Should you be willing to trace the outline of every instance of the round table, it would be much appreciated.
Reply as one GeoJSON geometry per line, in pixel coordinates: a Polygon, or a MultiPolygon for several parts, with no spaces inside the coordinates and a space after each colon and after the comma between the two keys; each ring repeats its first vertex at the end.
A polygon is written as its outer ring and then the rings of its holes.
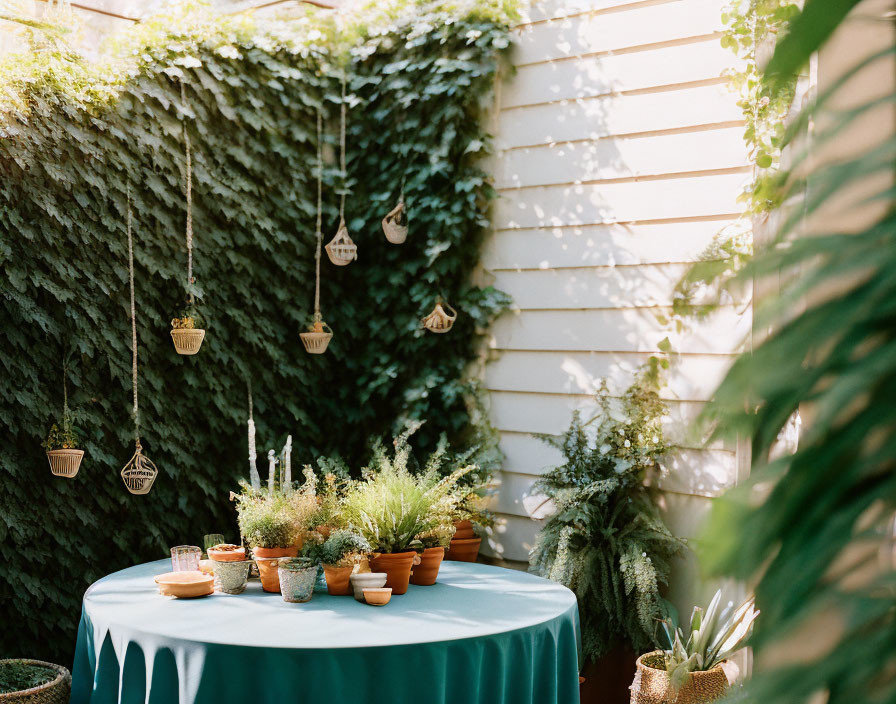
{"type": "Polygon", "coordinates": [[[94,583],[85,594],[73,672],[72,704],[196,704],[281,704],[304,702],[335,704],[569,704],[578,703],[578,615],[575,595],[563,586],[523,572],[480,564],[444,562],[435,586],[414,586],[382,608],[365,605],[351,598],[316,592],[309,603],[286,604],[279,594],[266,594],[254,579],[242,595],[216,594],[191,601],[160,596],[152,576],[170,571],[170,561],[162,560],[121,570],[94,583]]]}

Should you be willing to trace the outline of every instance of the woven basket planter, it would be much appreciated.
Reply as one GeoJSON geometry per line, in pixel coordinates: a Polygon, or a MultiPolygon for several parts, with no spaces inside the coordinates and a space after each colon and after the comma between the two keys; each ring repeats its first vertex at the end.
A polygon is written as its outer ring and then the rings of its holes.
{"type": "Polygon", "coordinates": [[[636,665],[636,675],[630,688],[631,692],[630,704],[707,704],[723,698],[729,687],[728,679],[721,663],[708,671],[692,672],[685,683],[676,694],[665,671],[644,664],[645,659],[663,655],[661,650],[639,656],[636,665]]]}
{"type": "Polygon", "coordinates": [[[84,454],[84,450],[74,449],[59,449],[46,451],[52,475],[63,477],[70,478],[74,478],[79,469],[84,454]]]}
{"type": "Polygon", "coordinates": [[[171,336],[177,353],[181,355],[195,355],[199,351],[205,336],[205,329],[176,328],[171,330],[171,336]]]}
{"type": "Polygon", "coordinates": [[[382,221],[382,225],[385,236],[390,243],[397,244],[401,244],[405,242],[408,232],[407,220],[404,216],[404,201],[399,201],[398,205],[391,211],[386,216],[382,221]]]}
{"type": "Polygon", "coordinates": [[[311,354],[324,354],[333,335],[332,329],[325,323],[319,322],[314,324],[314,328],[312,331],[300,333],[300,338],[306,351],[311,354]]]}
{"type": "Polygon", "coordinates": [[[345,266],[357,259],[357,247],[350,237],[344,222],[342,222],[336,234],[333,238],[325,247],[328,257],[333,264],[339,266],[345,266]]]}
{"type": "Polygon", "coordinates": [[[443,307],[442,303],[437,303],[433,311],[421,321],[423,327],[433,333],[446,333],[450,331],[457,317],[456,311],[449,305],[446,302],[443,307]]]}
{"type": "Polygon", "coordinates": [[[0,660],[0,664],[11,663],[17,663],[42,666],[58,672],[57,677],[52,681],[40,686],[14,693],[0,694],[0,701],[4,704],[68,704],[71,690],[71,676],[67,668],[51,663],[37,660],[23,659],[9,659],[7,660],[0,660]]]}

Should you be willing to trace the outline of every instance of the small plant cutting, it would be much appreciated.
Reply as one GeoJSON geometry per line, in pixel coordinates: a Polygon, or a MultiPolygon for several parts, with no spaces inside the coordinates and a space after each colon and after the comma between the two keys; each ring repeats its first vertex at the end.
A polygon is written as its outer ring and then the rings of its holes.
{"type": "Polygon", "coordinates": [[[616,649],[631,648],[642,653],[652,644],[656,621],[666,615],[659,589],[668,581],[671,559],[682,550],[683,542],[671,534],[663,522],[652,492],[644,481],[656,472],[666,449],[661,423],[665,408],[648,373],[640,373],[620,399],[612,399],[605,382],[598,395],[599,414],[586,423],[576,413],[567,432],[561,438],[543,438],[563,452],[567,462],[545,474],[535,485],[553,503],[554,511],[539,534],[530,556],[530,570],[563,584],[576,593],[582,618],[583,652],[592,661],[616,649]]]}
{"type": "Polygon", "coordinates": [[[241,494],[231,494],[236,503],[239,528],[245,542],[252,550],[265,591],[279,592],[279,582],[277,571],[277,561],[284,557],[296,557],[317,507],[317,503],[313,486],[307,482],[300,488],[287,493],[279,490],[255,489],[243,481],[241,494]]]}
{"type": "Polygon", "coordinates": [[[665,649],[645,654],[638,659],[636,675],[631,688],[633,704],[694,704],[722,699],[729,687],[728,677],[722,667],[727,658],[742,647],[759,613],[755,608],[753,596],[748,599],[735,610],[732,602],[720,611],[721,593],[719,589],[705,610],[699,607],[694,608],[687,631],[683,631],[671,617],[661,621],[665,649]]]}

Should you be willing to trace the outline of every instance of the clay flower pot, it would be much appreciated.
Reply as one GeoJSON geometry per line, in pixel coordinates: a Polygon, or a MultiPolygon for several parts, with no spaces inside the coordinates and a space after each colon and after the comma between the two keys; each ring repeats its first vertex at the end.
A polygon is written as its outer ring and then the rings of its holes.
{"type": "Polygon", "coordinates": [[[357,601],[364,602],[363,590],[370,588],[381,588],[385,585],[387,577],[385,573],[366,572],[362,573],[355,573],[350,576],[350,582],[354,593],[354,597],[357,601]]]}
{"type": "Polygon", "coordinates": [[[77,474],[85,451],[78,449],[57,449],[46,451],[52,475],[69,478],[73,478],[77,474]]]}
{"type": "Polygon", "coordinates": [[[446,560],[468,562],[476,562],[481,542],[481,538],[474,538],[470,539],[455,539],[451,540],[449,549],[445,557],[446,560]]]}
{"type": "Polygon", "coordinates": [[[238,561],[226,560],[228,561],[212,561],[215,579],[215,588],[227,594],[240,594],[246,589],[248,578],[250,563],[248,560],[238,561]]]}
{"type": "Polygon", "coordinates": [[[354,566],[352,565],[342,567],[331,565],[323,565],[323,569],[326,581],[327,589],[328,594],[338,596],[351,596],[353,592],[350,580],[354,566]]]}
{"type": "Polygon", "coordinates": [[[410,583],[416,585],[427,586],[435,584],[441,563],[445,555],[445,549],[442,547],[425,548],[422,554],[420,563],[413,568],[410,583]]]}
{"type": "Polygon", "coordinates": [[[381,553],[369,558],[370,568],[375,572],[382,572],[387,574],[385,586],[391,588],[393,595],[402,595],[407,592],[412,566],[420,561],[419,555],[414,551],[394,553],[381,553]]]}
{"type": "Polygon", "coordinates": [[[287,548],[253,548],[253,556],[258,567],[260,577],[264,591],[276,593],[280,593],[280,585],[278,571],[278,563],[280,558],[285,557],[296,557],[298,553],[298,549],[295,545],[287,548]]]}
{"type": "Polygon", "coordinates": [[[642,655],[637,659],[635,677],[630,688],[631,692],[630,704],[704,704],[716,701],[724,697],[729,687],[728,679],[721,663],[710,670],[690,673],[686,681],[676,694],[665,670],[650,666],[653,664],[662,664],[662,650],[642,655]]]}
{"type": "Polygon", "coordinates": [[[228,544],[222,544],[211,547],[209,547],[207,551],[209,559],[218,562],[238,562],[246,560],[246,552],[244,547],[228,544]]]}
{"type": "Polygon", "coordinates": [[[472,539],[476,537],[473,527],[472,522],[468,520],[454,522],[455,533],[451,539],[472,539]]]}

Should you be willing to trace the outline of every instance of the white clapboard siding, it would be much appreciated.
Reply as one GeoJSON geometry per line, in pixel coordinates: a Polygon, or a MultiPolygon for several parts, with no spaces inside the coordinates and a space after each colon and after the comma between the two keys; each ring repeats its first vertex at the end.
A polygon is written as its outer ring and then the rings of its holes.
{"type": "Polygon", "coordinates": [[[613,351],[626,352],[659,352],[659,342],[668,337],[674,349],[703,354],[733,354],[750,331],[751,318],[732,307],[724,307],[716,311],[698,326],[680,332],[665,330],[657,320],[657,315],[670,312],[661,309],[575,310],[526,311],[501,316],[492,327],[492,347],[499,350],[613,351]]]}
{"type": "Polygon", "coordinates": [[[551,186],[508,190],[503,192],[495,208],[494,223],[498,228],[521,228],[645,221],[730,214],[739,212],[737,198],[747,180],[747,173],[739,173],[723,175],[690,177],[615,183],[551,186]]]}
{"type": "MultiPolygon", "coordinates": [[[[631,266],[595,267],[516,271],[505,270],[495,273],[495,285],[513,297],[515,307],[526,310],[549,309],[621,308],[671,306],[673,302],[673,289],[691,267],[689,263],[671,263],[631,266]]],[[[706,291],[699,291],[694,298],[694,304],[705,304],[713,300],[706,291]]],[[[738,300],[725,298],[728,303],[749,301],[750,291],[746,290],[737,294],[738,300]]]]}
{"type": "MultiPolygon", "coordinates": [[[[631,381],[634,372],[647,361],[649,353],[532,351],[506,351],[501,353],[496,360],[487,366],[485,377],[487,387],[494,390],[518,392],[588,394],[596,393],[602,379],[607,379],[613,391],[617,392],[631,381]]],[[[731,360],[728,355],[703,355],[686,353],[673,357],[667,382],[659,393],[663,399],[705,401],[709,399],[730,366],[731,360]]]]}
{"type": "Polygon", "coordinates": [[[586,54],[615,52],[656,44],[688,41],[718,32],[722,29],[718,0],[677,0],[677,2],[645,6],[634,6],[629,11],[603,14],[588,14],[532,26],[521,25],[518,50],[513,60],[519,65],[523,65],[586,54]]]}
{"type": "Polygon", "coordinates": [[[699,42],[677,46],[663,47],[628,53],[590,56],[571,59],[567,61],[532,64],[518,68],[514,81],[504,88],[501,97],[502,111],[534,104],[636,91],[648,91],[676,85],[700,82],[720,77],[735,66],[730,51],[721,47],[718,37],[713,36],[699,42]]]}
{"type": "MultiPolygon", "coordinates": [[[[491,163],[500,197],[493,210],[493,233],[485,245],[483,263],[497,287],[513,296],[513,309],[491,327],[491,355],[483,377],[505,459],[490,506],[498,519],[483,547],[484,553],[512,561],[524,561],[551,506],[531,488],[535,478],[564,461],[560,453],[534,435],[563,433],[576,409],[590,416],[596,409],[595,393],[604,378],[615,396],[630,383],[633,373],[669,338],[675,352],[661,395],[670,408],[664,431],[670,447],[658,484],[670,526],[677,535],[692,538],[715,497],[738,482],[746,462],[734,440],[706,442],[695,422],[751,330],[750,290],[739,293],[706,319],[691,320],[681,332],[667,325],[675,285],[721,232],[745,228],[738,197],[751,174],[743,138],[744,118],[726,76],[740,61],[719,44],[723,0],[542,0],[524,8],[513,59],[516,69],[502,86],[494,117],[496,154],[491,163]]],[[[679,608],[689,609],[701,596],[695,560],[685,556],[676,567],[671,596],[679,608]]]]}
{"type": "Polygon", "coordinates": [[[721,83],[651,93],[624,95],[566,101],[503,111],[498,115],[498,147],[504,149],[575,140],[591,140],[605,137],[679,130],[695,130],[705,126],[734,126],[743,124],[743,116],[736,104],[734,96],[727,86],[721,83]]]}
{"type": "Polygon", "coordinates": [[[647,264],[696,261],[711,243],[716,234],[738,222],[725,217],[712,217],[705,220],[655,224],[620,224],[502,230],[495,231],[484,246],[483,265],[493,271],[512,269],[546,269],[572,267],[647,264]]]}
{"type": "Polygon", "coordinates": [[[661,175],[747,167],[747,156],[740,140],[743,130],[740,126],[713,130],[704,130],[679,134],[648,135],[628,138],[611,138],[580,142],[570,142],[517,149],[506,152],[501,160],[501,171],[497,175],[497,186],[501,189],[661,175]]]}

